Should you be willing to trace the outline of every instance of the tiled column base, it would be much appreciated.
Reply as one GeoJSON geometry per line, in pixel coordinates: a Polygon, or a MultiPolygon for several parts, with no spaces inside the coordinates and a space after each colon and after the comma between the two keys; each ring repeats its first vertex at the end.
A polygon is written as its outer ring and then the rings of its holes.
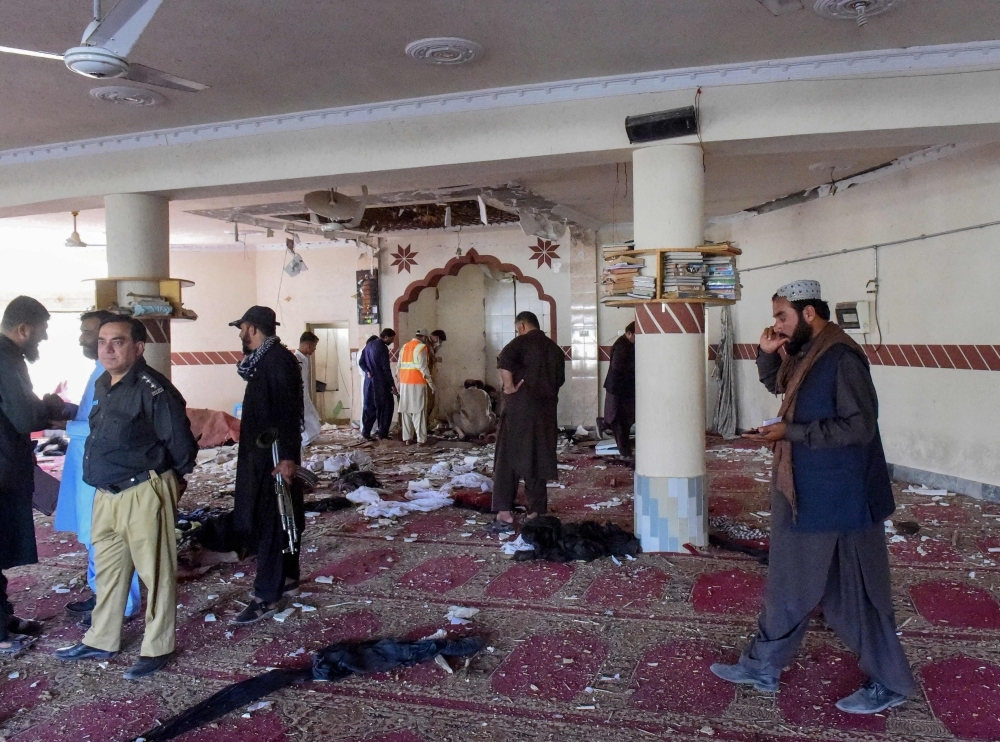
{"type": "Polygon", "coordinates": [[[634,533],[640,540],[643,552],[649,553],[664,552],[684,552],[683,544],[688,543],[699,547],[708,545],[708,511],[704,477],[682,478],[649,477],[635,474],[634,533]]]}

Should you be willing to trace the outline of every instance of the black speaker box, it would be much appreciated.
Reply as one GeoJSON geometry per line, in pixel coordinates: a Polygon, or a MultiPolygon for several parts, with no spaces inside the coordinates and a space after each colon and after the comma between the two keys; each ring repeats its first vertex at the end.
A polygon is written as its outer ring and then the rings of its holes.
{"type": "Polygon", "coordinates": [[[626,130],[630,143],[642,143],[690,135],[698,134],[698,121],[694,106],[684,108],[627,117],[625,121],[626,130]]]}

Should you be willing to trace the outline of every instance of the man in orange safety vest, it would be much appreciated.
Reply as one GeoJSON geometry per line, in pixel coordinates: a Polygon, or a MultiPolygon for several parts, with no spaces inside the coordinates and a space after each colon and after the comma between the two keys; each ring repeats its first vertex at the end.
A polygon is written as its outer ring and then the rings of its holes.
{"type": "Polygon", "coordinates": [[[426,330],[417,330],[415,337],[404,345],[400,355],[399,370],[399,406],[403,440],[406,445],[411,445],[415,435],[417,444],[425,444],[427,439],[427,422],[428,404],[434,391],[434,387],[430,367],[430,353],[426,330]]]}

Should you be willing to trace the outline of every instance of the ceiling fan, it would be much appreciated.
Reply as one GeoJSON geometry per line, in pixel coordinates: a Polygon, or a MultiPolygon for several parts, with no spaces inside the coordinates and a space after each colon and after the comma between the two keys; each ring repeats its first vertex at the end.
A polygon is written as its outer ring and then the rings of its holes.
{"type": "Polygon", "coordinates": [[[63,54],[36,51],[0,46],[0,52],[24,55],[63,61],[67,68],[79,74],[95,79],[118,78],[186,92],[197,92],[205,89],[209,86],[182,78],[147,66],[127,61],[127,57],[163,0],[119,0],[102,20],[100,16],[100,0],[94,0],[94,19],[86,28],[81,39],[81,45],[69,49],[63,54]]]}
{"type": "Polygon", "coordinates": [[[362,195],[358,198],[352,198],[339,193],[333,189],[309,192],[304,197],[304,204],[311,213],[313,223],[319,223],[318,216],[326,218],[328,222],[320,224],[320,229],[325,233],[340,232],[350,232],[363,235],[367,233],[355,230],[362,222],[367,205],[368,195],[367,186],[362,186],[362,195]]]}

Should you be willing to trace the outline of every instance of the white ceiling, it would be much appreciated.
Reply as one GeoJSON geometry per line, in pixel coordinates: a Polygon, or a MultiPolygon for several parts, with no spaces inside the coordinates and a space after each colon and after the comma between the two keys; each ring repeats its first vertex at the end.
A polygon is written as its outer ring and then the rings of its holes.
{"type": "MultiPolygon", "coordinates": [[[[0,54],[0,149],[5,149],[160,128],[500,86],[713,64],[912,46],[1000,39],[1000,14],[996,0],[910,0],[861,29],[850,22],[825,21],[811,11],[812,0],[804,0],[805,9],[775,17],[756,0],[509,0],[471,3],[465,0],[382,0],[372,3],[326,0],[166,0],[130,55],[131,60],[213,86],[200,94],[164,91],[168,103],[161,107],[133,109],[92,100],[87,93],[96,83],[74,74],[57,61],[0,54]],[[462,36],[481,43],[485,56],[466,66],[451,68],[420,65],[403,54],[406,43],[427,36],[462,36]]],[[[77,43],[90,18],[91,0],[5,0],[0,44],[60,53],[77,43]]]]}

